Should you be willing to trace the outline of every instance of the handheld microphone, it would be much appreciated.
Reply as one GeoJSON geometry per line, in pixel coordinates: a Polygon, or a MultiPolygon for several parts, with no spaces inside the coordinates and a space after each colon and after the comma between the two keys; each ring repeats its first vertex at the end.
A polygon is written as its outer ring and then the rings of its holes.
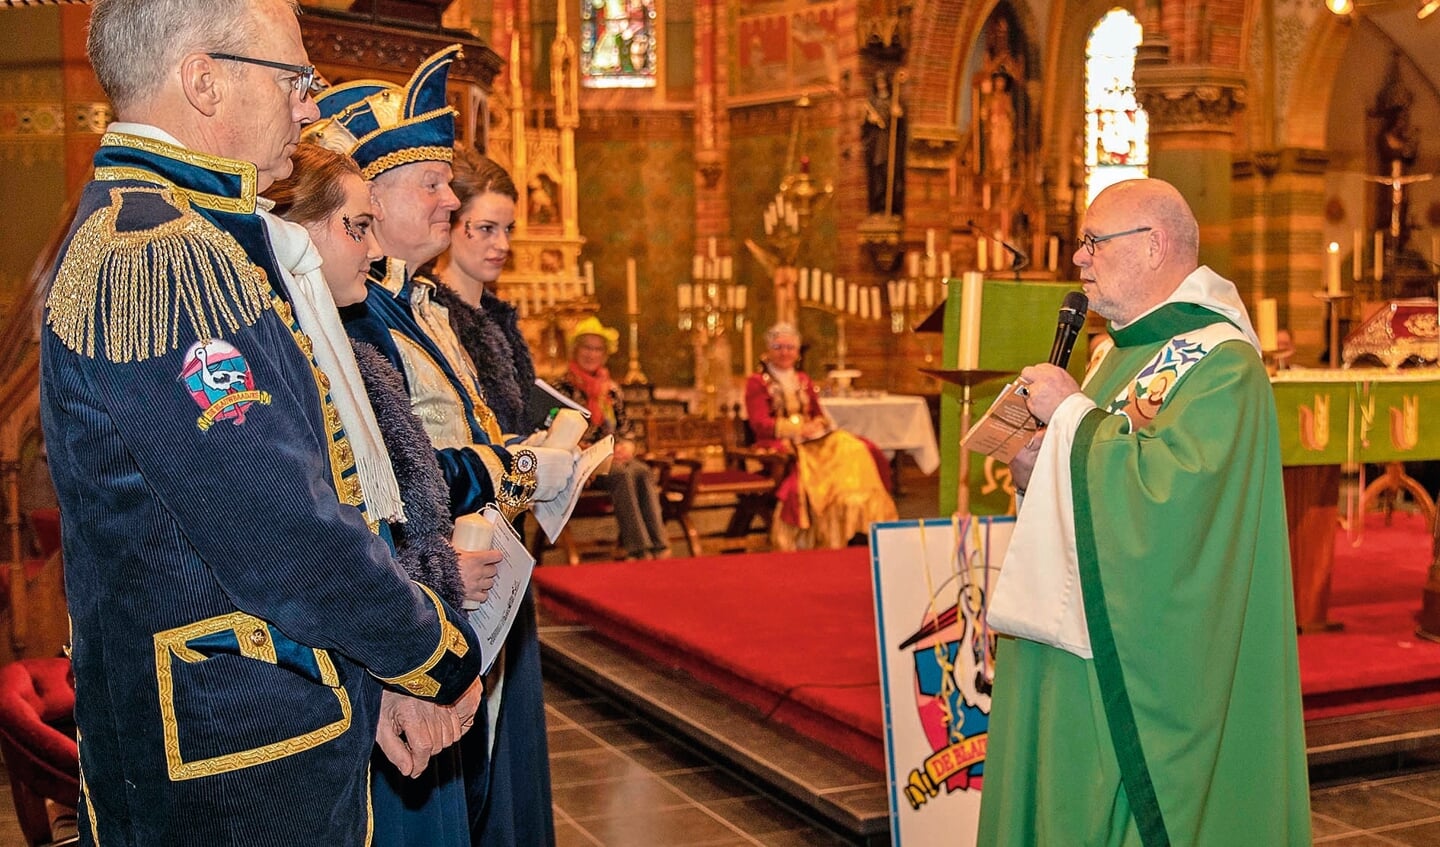
{"type": "Polygon", "coordinates": [[[1088,309],[1088,298],[1083,292],[1070,292],[1065,295],[1058,317],[1058,324],[1048,362],[1063,369],[1067,367],[1076,340],[1085,322],[1088,309]]]}

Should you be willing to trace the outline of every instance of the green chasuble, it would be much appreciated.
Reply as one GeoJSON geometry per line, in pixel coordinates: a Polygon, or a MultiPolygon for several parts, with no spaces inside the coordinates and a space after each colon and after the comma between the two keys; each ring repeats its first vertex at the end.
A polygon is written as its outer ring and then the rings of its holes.
{"type": "Polygon", "coordinates": [[[981,845],[1216,845],[1310,845],[1311,833],[1295,627],[1276,415],[1271,388],[1260,357],[1245,341],[1222,342],[1177,380],[1152,421],[1135,431],[1115,400],[1174,338],[1225,319],[1197,305],[1170,303],[1113,334],[1116,344],[1083,389],[1098,406],[1080,418],[1069,460],[1081,589],[1093,660],[1033,641],[1004,637],[998,649],[980,823],[981,845]]]}

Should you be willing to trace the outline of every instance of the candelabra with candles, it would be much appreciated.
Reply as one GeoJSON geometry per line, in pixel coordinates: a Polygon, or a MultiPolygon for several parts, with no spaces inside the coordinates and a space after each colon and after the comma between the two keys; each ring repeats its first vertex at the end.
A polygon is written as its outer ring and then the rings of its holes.
{"type": "MultiPolygon", "coordinates": [[[[911,251],[906,258],[907,276],[887,282],[890,310],[890,328],[892,333],[898,335],[909,331],[931,314],[937,304],[946,299],[946,281],[951,275],[951,257],[949,251],[936,252],[933,228],[927,231],[925,252],[911,251]]],[[[927,366],[933,363],[935,356],[929,336],[924,337],[924,360],[927,366]]]]}
{"type": "Polygon", "coordinates": [[[541,373],[550,374],[562,369],[569,355],[564,342],[567,328],[582,317],[597,310],[593,262],[586,261],[581,275],[556,274],[502,279],[496,294],[514,306],[532,348],[541,353],[541,373]]]}
{"type": "Polygon", "coordinates": [[[829,377],[836,382],[836,392],[842,396],[849,393],[851,385],[861,375],[860,371],[849,368],[846,360],[848,355],[847,324],[851,321],[881,321],[886,320],[880,287],[846,283],[843,277],[836,277],[817,268],[803,268],[798,271],[797,290],[798,306],[813,309],[834,316],[836,323],[836,368],[829,373],[829,377]]]}
{"type": "Polygon", "coordinates": [[[753,330],[745,318],[749,289],[734,281],[732,258],[716,256],[716,239],[710,238],[706,253],[693,256],[691,281],[677,287],[678,325],[681,330],[690,333],[695,353],[696,387],[701,393],[704,413],[707,418],[715,417],[719,388],[722,381],[728,384],[732,375],[730,332],[743,333],[746,362],[753,354],[753,330]]]}

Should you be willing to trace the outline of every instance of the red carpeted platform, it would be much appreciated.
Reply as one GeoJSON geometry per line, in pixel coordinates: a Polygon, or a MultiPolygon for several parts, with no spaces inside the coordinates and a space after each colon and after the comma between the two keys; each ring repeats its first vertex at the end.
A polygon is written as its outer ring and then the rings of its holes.
{"type": "MultiPolygon", "coordinates": [[[[853,548],[837,551],[740,555],[536,569],[540,603],[559,618],[582,623],[630,650],[685,673],[785,725],[883,771],[883,734],[868,549],[853,548]]],[[[1340,632],[1305,635],[1300,640],[1300,663],[1307,718],[1440,703],[1440,645],[1414,636],[1414,621],[1429,560],[1430,534],[1420,517],[1398,514],[1389,528],[1378,515],[1371,516],[1359,548],[1342,532],[1337,536],[1331,617],[1345,626],[1340,632]]]]}

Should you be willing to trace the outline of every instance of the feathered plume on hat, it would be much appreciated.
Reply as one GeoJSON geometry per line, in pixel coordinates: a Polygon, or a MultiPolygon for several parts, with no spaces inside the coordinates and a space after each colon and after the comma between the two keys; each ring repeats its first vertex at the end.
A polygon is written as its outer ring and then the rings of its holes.
{"type": "Polygon", "coordinates": [[[446,104],[446,86],[450,64],[462,55],[461,44],[448,46],[423,61],[404,87],[378,80],[358,80],[329,88],[315,97],[322,118],[306,128],[304,138],[334,151],[353,157],[367,181],[390,169],[417,161],[452,161],[456,110],[446,104]]]}

